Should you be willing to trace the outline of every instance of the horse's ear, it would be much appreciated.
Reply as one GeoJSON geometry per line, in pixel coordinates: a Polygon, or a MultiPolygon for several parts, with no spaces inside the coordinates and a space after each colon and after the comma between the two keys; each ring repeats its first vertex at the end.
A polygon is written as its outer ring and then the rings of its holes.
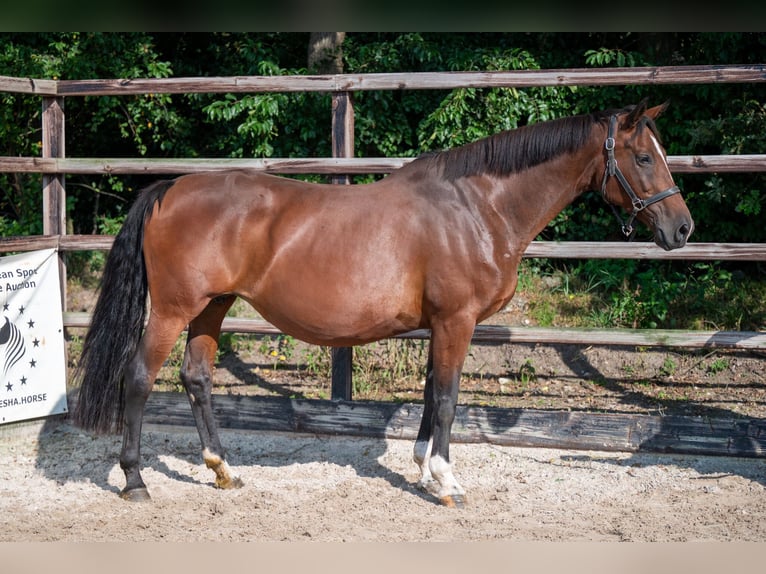
{"type": "Polygon", "coordinates": [[[666,110],[670,102],[666,101],[664,103],[654,107],[650,108],[645,111],[645,114],[655,120],[666,110]]]}
{"type": "Polygon", "coordinates": [[[633,128],[644,114],[647,108],[648,98],[644,98],[634,107],[630,111],[621,123],[621,128],[625,130],[633,128]]]}

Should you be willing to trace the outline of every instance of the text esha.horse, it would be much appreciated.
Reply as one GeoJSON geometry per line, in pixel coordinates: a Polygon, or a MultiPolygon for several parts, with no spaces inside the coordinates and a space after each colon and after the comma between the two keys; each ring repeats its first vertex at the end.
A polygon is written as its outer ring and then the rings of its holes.
{"type": "Polygon", "coordinates": [[[315,345],[354,346],[416,329],[431,330],[423,415],[413,454],[422,474],[419,484],[448,506],[463,506],[466,494],[451,470],[449,443],[462,367],[476,324],[507,305],[517,286],[517,267],[527,246],[556,214],[586,190],[600,190],[608,203],[628,211],[627,234],[636,218],[653,230],[655,243],[667,250],[683,247],[693,229],[693,220],[673,180],[654,121],[667,105],[648,108],[644,101],[637,106],[559,119],[500,133],[465,146],[420,157],[378,182],[362,185],[312,184],[244,170],[189,175],[152,185],[139,195],[111,249],[81,360],[80,389],[73,417],[83,428],[104,432],[125,427],[120,463],[127,480],[121,496],[132,501],[149,498],[139,471],[142,412],[158,372],[180,334],[189,326],[181,377],[201,440],[203,460],[215,472],[217,487],[228,488],[242,485],[227,464],[211,406],[212,369],[223,318],[237,296],[246,300],[267,320],[286,333],[315,345]],[[145,325],[147,293],[151,304],[145,325]]]}

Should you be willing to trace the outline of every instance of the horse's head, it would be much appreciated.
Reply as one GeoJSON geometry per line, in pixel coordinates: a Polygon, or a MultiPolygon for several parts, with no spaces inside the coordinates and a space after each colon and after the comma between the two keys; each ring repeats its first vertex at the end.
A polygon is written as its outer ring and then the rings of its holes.
{"type": "Polygon", "coordinates": [[[655,243],[667,251],[683,247],[694,228],[692,217],[672,177],[654,120],[666,109],[668,103],[648,109],[645,100],[636,106],[614,114],[610,118],[604,153],[606,164],[601,190],[605,200],[613,206],[621,207],[630,214],[627,222],[623,224],[623,232],[628,236],[632,235],[634,219],[638,219],[653,231],[655,243]]]}

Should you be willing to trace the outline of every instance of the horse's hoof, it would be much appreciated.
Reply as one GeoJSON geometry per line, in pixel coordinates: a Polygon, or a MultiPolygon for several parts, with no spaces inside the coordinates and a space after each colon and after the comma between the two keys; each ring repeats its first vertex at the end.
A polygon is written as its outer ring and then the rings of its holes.
{"type": "Polygon", "coordinates": [[[124,500],[131,502],[147,502],[151,500],[151,498],[146,488],[136,488],[129,490],[122,490],[120,493],[120,497],[124,500]]]}
{"type": "Polygon", "coordinates": [[[444,506],[452,508],[464,508],[467,503],[467,497],[463,494],[456,494],[452,495],[448,495],[440,497],[439,502],[444,506]]]}
{"type": "Polygon", "coordinates": [[[216,480],[216,487],[222,489],[238,489],[243,487],[244,483],[240,477],[236,476],[226,480],[216,480]]]}

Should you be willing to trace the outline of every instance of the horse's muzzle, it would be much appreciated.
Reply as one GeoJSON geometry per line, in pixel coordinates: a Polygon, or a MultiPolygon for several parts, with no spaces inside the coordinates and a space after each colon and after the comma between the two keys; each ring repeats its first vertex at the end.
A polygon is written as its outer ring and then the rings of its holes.
{"type": "Polygon", "coordinates": [[[694,222],[690,217],[681,220],[673,225],[667,226],[657,226],[655,230],[654,240],[657,245],[668,251],[684,247],[694,228],[694,222]]]}

